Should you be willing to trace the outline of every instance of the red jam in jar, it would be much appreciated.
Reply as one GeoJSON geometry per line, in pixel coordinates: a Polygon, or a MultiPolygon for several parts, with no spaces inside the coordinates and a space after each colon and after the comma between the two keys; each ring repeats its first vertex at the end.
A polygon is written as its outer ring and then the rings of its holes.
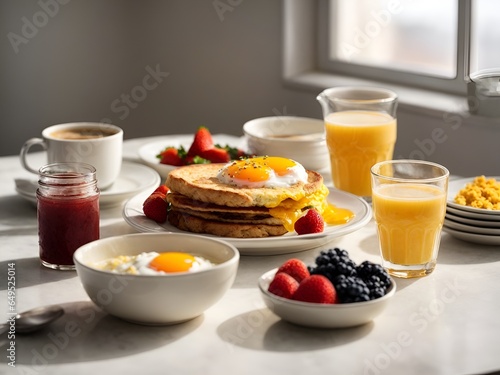
{"type": "Polygon", "coordinates": [[[50,268],[64,270],[75,270],[73,255],[77,248],[89,242],[99,239],[100,234],[99,219],[99,191],[97,187],[96,172],[94,166],[82,163],[54,163],[41,168],[39,172],[39,187],[37,191],[37,207],[39,242],[40,258],[43,265],[50,268]]]}

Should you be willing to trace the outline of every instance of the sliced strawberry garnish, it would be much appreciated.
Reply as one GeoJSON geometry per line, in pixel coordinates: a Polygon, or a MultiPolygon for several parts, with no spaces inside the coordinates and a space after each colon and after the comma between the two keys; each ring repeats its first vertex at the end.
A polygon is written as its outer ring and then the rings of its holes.
{"type": "Polygon", "coordinates": [[[289,275],[285,273],[276,273],[267,290],[271,293],[284,298],[290,299],[296,291],[299,285],[299,284],[294,278],[289,275]]]}
{"type": "Polygon", "coordinates": [[[157,157],[160,159],[160,163],[163,164],[171,165],[176,166],[180,166],[184,165],[184,161],[180,154],[179,155],[179,150],[173,147],[168,147],[160,153],[157,157]]]}
{"type": "Polygon", "coordinates": [[[169,192],[169,188],[165,185],[161,184],[158,188],[157,187],[153,193],[159,193],[165,195],[169,192]]]}
{"type": "Polygon", "coordinates": [[[291,276],[295,279],[300,283],[304,279],[310,275],[309,271],[306,264],[300,259],[292,258],[283,263],[278,269],[277,273],[282,272],[286,273],[291,276]]]}
{"type": "Polygon", "coordinates": [[[157,192],[153,192],[143,203],[143,211],[145,216],[159,223],[164,223],[167,218],[168,208],[168,204],[165,198],[165,194],[157,192]]]}
{"type": "Polygon", "coordinates": [[[199,155],[203,158],[213,163],[226,163],[230,161],[230,156],[226,149],[214,147],[212,148],[204,151],[199,155]]]}
{"type": "Polygon", "coordinates": [[[324,228],[324,221],[322,217],[317,210],[313,209],[309,209],[305,215],[301,217],[294,223],[294,228],[298,235],[314,233],[319,233],[323,232],[324,228]]]}
{"type": "Polygon", "coordinates": [[[330,304],[338,303],[337,293],[333,285],[329,279],[322,275],[312,275],[302,280],[292,297],[293,300],[315,303],[330,304]]]}
{"type": "Polygon", "coordinates": [[[201,155],[205,151],[214,147],[213,139],[210,132],[207,128],[202,126],[198,128],[197,132],[195,134],[193,142],[190,147],[187,153],[187,156],[194,156],[201,155]]]}

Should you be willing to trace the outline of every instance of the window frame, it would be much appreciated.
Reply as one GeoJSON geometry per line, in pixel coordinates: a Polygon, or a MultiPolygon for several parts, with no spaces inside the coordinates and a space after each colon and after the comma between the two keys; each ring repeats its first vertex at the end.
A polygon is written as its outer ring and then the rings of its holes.
{"type": "Polygon", "coordinates": [[[388,69],[339,61],[332,61],[328,55],[330,43],[330,8],[335,0],[318,0],[318,68],[323,71],[350,76],[355,76],[367,79],[377,79],[385,82],[402,84],[410,86],[458,94],[466,94],[467,88],[469,49],[470,21],[470,0],[458,0],[458,24],[456,46],[456,73],[455,77],[451,79],[409,72],[393,69],[388,69]]]}
{"type": "MultiPolygon", "coordinates": [[[[351,75],[327,71],[320,68],[318,60],[318,49],[322,40],[318,36],[318,27],[325,27],[321,22],[320,12],[325,12],[325,0],[283,0],[283,25],[282,77],[285,86],[317,93],[326,88],[345,85],[358,86],[362,85],[383,86],[398,92],[400,107],[424,113],[442,116],[442,112],[468,112],[467,93],[467,84],[458,90],[425,88],[420,85],[406,84],[395,80],[387,81],[381,80],[379,75],[371,79],[359,74],[351,75]]],[[[469,61],[465,56],[469,55],[468,46],[462,50],[457,48],[457,52],[464,55],[464,62],[469,61]]],[[[457,76],[461,76],[468,72],[468,66],[464,65],[463,69],[457,69],[457,76]]],[[[461,8],[470,6],[470,0],[459,0],[461,8]]],[[[470,20],[466,19],[468,28],[461,37],[468,38],[470,20]]],[[[463,81],[467,81],[465,75],[463,81]]]]}

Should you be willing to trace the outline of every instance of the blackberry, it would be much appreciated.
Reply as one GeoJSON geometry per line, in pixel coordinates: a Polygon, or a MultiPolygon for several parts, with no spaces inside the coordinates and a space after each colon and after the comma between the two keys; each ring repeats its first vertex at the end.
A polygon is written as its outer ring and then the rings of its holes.
{"type": "Polygon", "coordinates": [[[331,281],[335,288],[338,296],[341,303],[348,303],[372,300],[384,296],[391,284],[391,280],[388,274],[382,266],[369,261],[365,261],[358,265],[350,259],[348,251],[337,248],[323,251],[315,258],[315,266],[309,266],[308,269],[311,275],[318,274],[325,276],[331,281]]]}
{"type": "Polygon", "coordinates": [[[320,274],[328,278],[333,284],[335,277],[342,275],[349,277],[352,276],[356,276],[356,264],[350,259],[347,251],[335,248],[325,251],[321,251],[319,256],[315,260],[316,267],[309,267],[310,274],[320,274]]]}
{"type": "Polygon", "coordinates": [[[340,275],[335,278],[334,285],[339,299],[341,303],[350,303],[368,301],[370,300],[370,291],[364,281],[360,278],[355,276],[350,276],[340,275]]]}
{"type": "Polygon", "coordinates": [[[371,279],[375,282],[379,282],[383,287],[388,288],[391,284],[391,280],[389,275],[385,269],[379,264],[376,264],[369,261],[365,261],[358,265],[356,269],[358,276],[367,281],[371,279]]]}
{"type": "Polygon", "coordinates": [[[366,284],[370,291],[370,295],[371,299],[379,298],[383,296],[391,285],[391,281],[389,275],[381,265],[372,263],[373,262],[365,261],[358,265],[356,270],[358,275],[366,284]]]}

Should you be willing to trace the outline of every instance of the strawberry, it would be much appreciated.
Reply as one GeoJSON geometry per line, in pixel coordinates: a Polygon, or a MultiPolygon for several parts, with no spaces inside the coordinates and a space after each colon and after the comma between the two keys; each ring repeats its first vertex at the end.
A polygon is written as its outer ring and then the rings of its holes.
{"type": "Polygon", "coordinates": [[[236,147],[231,147],[233,146],[227,145],[223,146],[219,144],[216,144],[215,147],[218,148],[225,149],[229,155],[231,161],[232,160],[238,160],[242,158],[245,158],[253,156],[253,155],[248,154],[244,151],[243,150],[236,147]]]}
{"type": "Polygon", "coordinates": [[[179,150],[173,147],[169,147],[164,150],[158,155],[161,164],[166,164],[176,166],[180,166],[184,165],[184,162],[182,158],[179,154],[179,150]]]}
{"type": "Polygon", "coordinates": [[[292,297],[293,300],[315,303],[328,304],[333,304],[338,303],[337,293],[333,285],[329,279],[322,275],[315,274],[304,279],[299,285],[292,297]]]}
{"type": "Polygon", "coordinates": [[[298,235],[314,233],[319,233],[323,232],[324,228],[324,221],[322,217],[317,210],[313,209],[309,209],[306,214],[301,217],[294,223],[294,228],[298,235]]]}
{"type": "Polygon", "coordinates": [[[268,288],[269,292],[283,298],[291,299],[294,294],[298,288],[299,284],[293,277],[285,273],[279,272],[275,274],[275,275],[268,288]]]}
{"type": "Polygon", "coordinates": [[[168,204],[163,193],[154,192],[143,202],[143,211],[146,216],[147,217],[159,223],[164,223],[167,218],[167,214],[168,204]]]}
{"type": "Polygon", "coordinates": [[[291,276],[300,283],[304,279],[310,276],[310,274],[306,264],[301,260],[294,258],[292,258],[283,263],[278,269],[277,273],[283,272],[291,276]]]}
{"type": "Polygon", "coordinates": [[[200,126],[195,134],[193,142],[190,147],[187,153],[187,156],[192,156],[201,155],[205,151],[214,147],[213,140],[210,131],[206,127],[200,126]]]}
{"type": "Polygon", "coordinates": [[[157,193],[165,195],[169,192],[169,188],[165,185],[160,185],[158,188],[157,187],[153,193],[157,193]]]}
{"type": "Polygon", "coordinates": [[[222,148],[220,148],[214,147],[204,151],[199,155],[203,158],[213,163],[226,163],[230,161],[231,160],[228,151],[222,148]]]}

